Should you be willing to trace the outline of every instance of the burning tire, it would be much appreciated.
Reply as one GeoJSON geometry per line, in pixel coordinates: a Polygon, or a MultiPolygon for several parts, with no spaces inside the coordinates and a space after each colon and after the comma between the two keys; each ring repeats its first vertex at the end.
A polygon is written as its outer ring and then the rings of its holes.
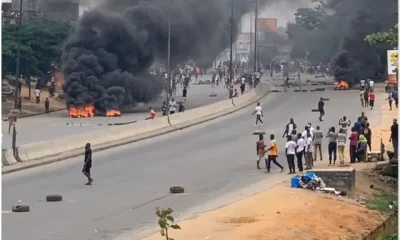
{"type": "Polygon", "coordinates": [[[55,202],[62,201],[62,196],[60,195],[50,195],[46,196],[46,201],[49,202],[55,202]]]}
{"type": "Polygon", "coordinates": [[[172,186],[174,187],[170,187],[170,193],[174,194],[183,193],[184,193],[184,188],[179,186],[172,186]]]}
{"type": "Polygon", "coordinates": [[[17,205],[12,207],[12,212],[28,212],[30,211],[30,207],[27,205],[17,205]]]}

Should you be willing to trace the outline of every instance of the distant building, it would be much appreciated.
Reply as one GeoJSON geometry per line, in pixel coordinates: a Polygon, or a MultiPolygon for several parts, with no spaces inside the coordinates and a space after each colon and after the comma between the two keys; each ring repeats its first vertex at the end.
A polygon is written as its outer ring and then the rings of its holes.
{"type": "MultiPolygon", "coordinates": [[[[23,0],[22,11],[23,9],[24,14],[29,16],[36,15],[42,16],[50,19],[69,22],[70,23],[74,23],[78,21],[79,17],[79,0],[23,0]]],[[[19,12],[21,0],[12,0],[11,7],[11,11],[15,12],[19,12]]]]}

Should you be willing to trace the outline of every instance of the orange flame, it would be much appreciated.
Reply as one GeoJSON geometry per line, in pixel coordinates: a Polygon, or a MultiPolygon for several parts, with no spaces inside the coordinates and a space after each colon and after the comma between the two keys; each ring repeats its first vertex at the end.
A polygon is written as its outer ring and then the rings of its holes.
{"type": "Polygon", "coordinates": [[[83,106],[77,106],[71,105],[67,108],[69,113],[70,117],[76,118],[93,117],[94,115],[94,106],[91,104],[83,106]]]}
{"type": "Polygon", "coordinates": [[[345,81],[343,80],[339,80],[341,81],[335,81],[334,84],[335,85],[337,86],[337,89],[347,89],[349,88],[349,84],[345,81]]]}
{"type": "Polygon", "coordinates": [[[106,116],[109,117],[117,117],[121,116],[121,114],[119,110],[111,109],[107,109],[106,112],[106,116]]]}

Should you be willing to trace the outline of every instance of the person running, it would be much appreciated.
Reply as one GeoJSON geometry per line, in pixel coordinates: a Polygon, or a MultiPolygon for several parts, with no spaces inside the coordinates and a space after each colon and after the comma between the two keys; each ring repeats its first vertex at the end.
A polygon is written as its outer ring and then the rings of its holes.
{"type": "Polygon", "coordinates": [[[296,173],[295,168],[294,157],[295,159],[296,148],[297,146],[295,142],[293,141],[291,136],[288,136],[287,138],[287,142],[285,146],[285,156],[286,154],[289,169],[289,173],[287,174],[292,174],[296,173]]]}
{"type": "Polygon", "coordinates": [[[319,120],[322,121],[323,121],[322,118],[325,114],[324,107],[325,104],[322,97],[321,97],[319,102],[318,103],[318,110],[320,114],[319,120]]]}
{"type": "Polygon", "coordinates": [[[338,135],[339,134],[335,133],[335,127],[331,127],[327,135],[327,138],[329,138],[328,152],[329,154],[329,166],[334,165],[337,159],[337,141],[338,135]],[[333,156],[333,165],[332,162],[332,154],[333,156]]]}
{"type": "Polygon", "coordinates": [[[296,130],[297,126],[294,122],[293,118],[290,118],[290,120],[288,124],[286,125],[284,134],[281,136],[284,137],[289,135],[294,131],[292,130],[296,130]]]}
{"type": "Polygon", "coordinates": [[[277,162],[278,153],[277,150],[277,145],[274,134],[271,134],[270,137],[270,146],[267,150],[268,154],[268,158],[266,160],[266,169],[267,167],[266,173],[270,173],[271,163],[272,162],[281,169],[281,173],[282,171],[283,173],[284,167],[277,162]]]}
{"type": "Polygon", "coordinates": [[[319,149],[320,161],[323,161],[322,150],[322,145],[323,133],[319,126],[317,126],[315,132],[314,130],[314,135],[312,140],[314,144],[314,161],[316,161],[317,157],[317,149],[319,149]]]}
{"type": "Polygon", "coordinates": [[[371,90],[369,94],[369,104],[371,108],[371,110],[373,109],[374,105],[375,97],[375,93],[371,90]]]}
{"type": "Polygon", "coordinates": [[[344,156],[344,152],[346,144],[346,134],[344,129],[342,127],[339,131],[337,141],[337,148],[339,157],[340,165],[344,165],[344,161],[345,157],[344,156]]]}
{"type": "Polygon", "coordinates": [[[299,169],[299,173],[302,173],[303,171],[303,156],[305,152],[305,143],[306,143],[305,139],[302,138],[300,133],[298,133],[297,138],[297,146],[296,150],[297,164],[299,169]]]}
{"type": "Polygon", "coordinates": [[[266,144],[265,146],[263,135],[261,134],[259,135],[259,139],[256,143],[257,162],[257,169],[261,169],[259,165],[261,160],[264,159],[266,151],[265,150],[266,144]]]}
{"type": "Polygon", "coordinates": [[[254,126],[257,126],[259,121],[260,123],[261,121],[262,126],[263,124],[263,120],[262,122],[261,117],[263,117],[263,113],[262,108],[260,105],[260,102],[258,102],[254,112],[253,111],[252,115],[256,114],[256,121],[254,126]]]}
{"type": "Polygon", "coordinates": [[[87,143],[85,147],[85,154],[84,165],[82,171],[83,174],[88,178],[88,182],[84,185],[91,185],[93,181],[93,180],[91,177],[91,172],[90,172],[92,165],[92,152],[90,143],[87,143]]]}
{"type": "Polygon", "coordinates": [[[313,162],[312,153],[311,148],[312,150],[312,140],[310,132],[309,134],[308,132],[307,137],[305,143],[306,144],[305,155],[306,169],[304,170],[310,170],[313,166],[313,162]]]}

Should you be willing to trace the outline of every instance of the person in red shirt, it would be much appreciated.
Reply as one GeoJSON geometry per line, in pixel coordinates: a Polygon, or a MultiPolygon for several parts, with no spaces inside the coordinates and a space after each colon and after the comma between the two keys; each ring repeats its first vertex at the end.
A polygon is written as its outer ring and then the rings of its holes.
{"type": "Polygon", "coordinates": [[[153,107],[149,107],[149,117],[144,120],[147,120],[154,119],[154,118],[156,114],[154,110],[154,109],[151,108],[153,107]]]}
{"type": "Polygon", "coordinates": [[[369,104],[371,108],[371,110],[373,109],[374,105],[375,97],[375,93],[371,90],[369,94],[369,104]]]}

